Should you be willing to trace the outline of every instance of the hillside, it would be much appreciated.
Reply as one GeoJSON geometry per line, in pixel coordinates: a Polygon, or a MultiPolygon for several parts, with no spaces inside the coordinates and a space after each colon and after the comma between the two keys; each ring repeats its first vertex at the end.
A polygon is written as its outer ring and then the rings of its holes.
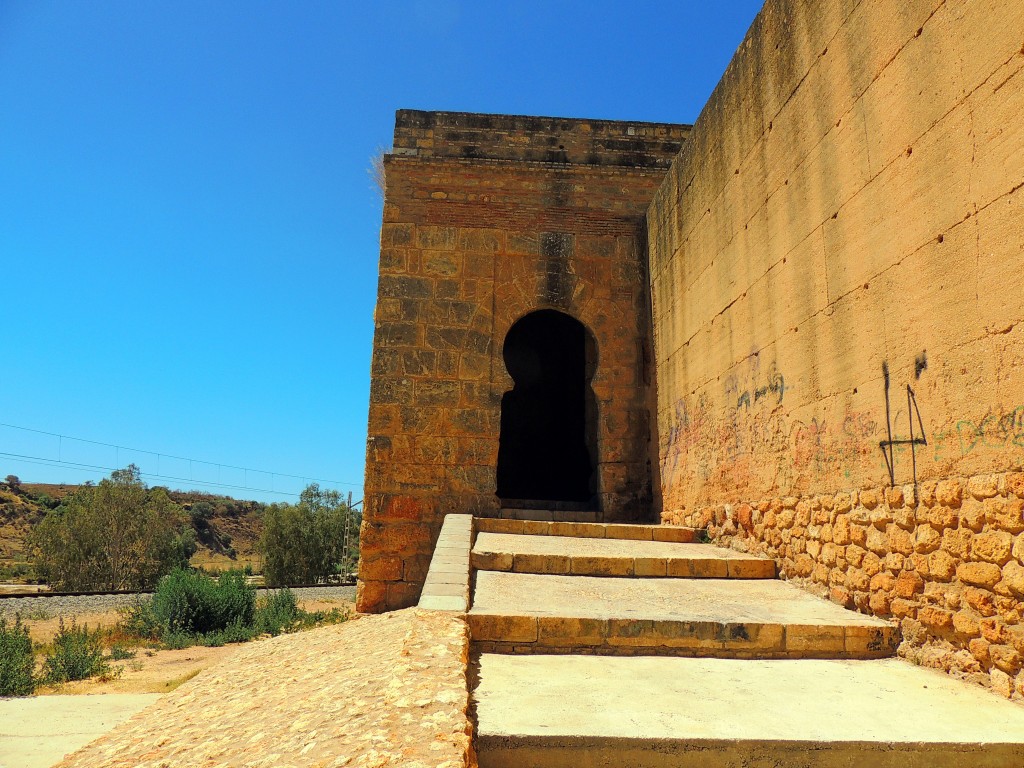
{"type": "MultiPolygon", "coordinates": [[[[197,519],[193,514],[192,525],[196,532],[198,550],[191,560],[193,565],[219,569],[257,567],[256,543],[262,528],[263,503],[198,492],[167,490],[171,498],[187,512],[197,505],[207,505],[208,520],[197,519]]],[[[78,485],[21,483],[13,487],[0,481],[0,582],[20,581],[29,575],[26,542],[31,529],[42,520],[48,510],[57,507],[62,499],[78,489],[78,485]]]]}

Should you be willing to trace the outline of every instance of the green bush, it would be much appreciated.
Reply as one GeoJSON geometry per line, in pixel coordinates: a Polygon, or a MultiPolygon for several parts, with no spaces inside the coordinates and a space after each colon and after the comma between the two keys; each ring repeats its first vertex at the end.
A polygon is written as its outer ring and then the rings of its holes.
{"type": "Polygon", "coordinates": [[[160,581],[152,602],[153,616],[162,628],[163,633],[183,633],[197,635],[224,630],[233,625],[249,626],[253,623],[255,604],[255,590],[246,583],[245,575],[238,571],[227,571],[214,581],[200,573],[177,568],[160,581]]]}
{"type": "Polygon", "coordinates": [[[202,644],[213,647],[219,647],[231,643],[240,643],[250,641],[256,637],[261,633],[253,626],[247,626],[239,624],[232,624],[224,629],[208,633],[201,637],[202,644]]]}
{"type": "Polygon", "coordinates": [[[33,693],[38,682],[35,675],[35,660],[28,628],[22,624],[20,616],[16,616],[14,623],[9,626],[5,616],[0,615],[0,696],[25,696],[33,693]]]}
{"type": "Polygon", "coordinates": [[[256,612],[256,628],[258,633],[276,636],[291,629],[301,614],[295,593],[286,588],[270,593],[259,601],[256,612]]]}
{"type": "Polygon", "coordinates": [[[136,651],[128,648],[122,644],[119,643],[112,646],[110,650],[110,660],[115,661],[120,661],[134,659],[136,655],[136,651]]]}
{"type": "Polygon", "coordinates": [[[148,598],[140,598],[131,604],[118,609],[121,619],[119,623],[119,628],[123,634],[132,637],[136,637],[149,640],[159,640],[164,631],[163,626],[154,613],[152,599],[148,598]]]}
{"type": "Polygon", "coordinates": [[[102,632],[98,627],[95,632],[90,632],[86,625],[79,627],[73,619],[68,627],[61,617],[57,634],[54,638],[51,651],[44,664],[44,679],[49,683],[60,683],[77,680],[82,680],[95,676],[110,673],[110,663],[103,655],[102,632]]]}
{"type": "Polygon", "coordinates": [[[167,649],[181,649],[197,645],[219,646],[229,643],[245,642],[266,634],[275,636],[285,632],[343,621],[349,617],[345,612],[337,611],[309,613],[300,609],[294,591],[284,589],[270,593],[256,601],[254,589],[247,584],[243,572],[227,571],[214,580],[197,571],[175,570],[161,581],[152,600],[140,601],[121,610],[120,630],[123,635],[158,640],[167,649]]]}

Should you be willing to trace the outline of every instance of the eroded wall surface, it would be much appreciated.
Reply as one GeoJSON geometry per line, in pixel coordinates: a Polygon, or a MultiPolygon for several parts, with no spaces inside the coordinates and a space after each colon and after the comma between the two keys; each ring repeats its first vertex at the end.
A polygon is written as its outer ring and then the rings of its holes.
{"type": "Polygon", "coordinates": [[[648,215],[664,521],[705,525],[720,539],[776,557],[788,576],[808,579],[839,602],[900,620],[910,655],[995,685],[1004,693],[1023,692],[1021,627],[1024,433],[1024,115],[1024,4],[981,0],[769,0],[742,44],[650,208],[648,215]]]}
{"type": "Polygon", "coordinates": [[[481,514],[497,509],[496,482],[502,396],[514,387],[502,357],[503,341],[514,322],[533,310],[555,309],[580,320],[596,340],[597,364],[590,383],[596,405],[597,502],[606,519],[636,519],[650,513],[652,496],[649,397],[650,359],[643,215],[688,130],[685,126],[451,113],[399,111],[393,153],[386,158],[387,179],[375,329],[358,607],[371,611],[405,607],[417,601],[443,517],[449,513],[481,514]]]}

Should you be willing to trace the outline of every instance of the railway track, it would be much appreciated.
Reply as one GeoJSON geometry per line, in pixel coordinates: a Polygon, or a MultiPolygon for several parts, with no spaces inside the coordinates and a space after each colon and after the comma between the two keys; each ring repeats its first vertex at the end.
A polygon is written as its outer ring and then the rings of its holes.
{"type": "MultiPolygon", "coordinates": [[[[21,598],[76,597],[93,596],[97,597],[117,595],[129,595],[148,596],[153,595],[152,591],[121,590],[101,591],[53,591],[49,590],[21,591],[4,591],[0,585],[0,600],[11,598],[21,598]]],[[[320,589],[350,587],[356,586],[356,580],[327,584],[310,584],[288,585],[286,587],[293,590],[302,589],[320,589]]],[[[280,587],[269,587],[262,585],[253,585],[257,591],[272,591],[280,587]]]]}
{"type": "MultiPolygon", "coordinates": [[[[11,617],[20,614],[23,618],[33,619],[105,612],[129,605],[141,598],[151,596],[153,592],[141,591],[109,591],[105,592],[27,592],[0,594],[0,615],[11,617]]],[[[354,584],[315,585],[300,585],[290,587],[299,600],[333,600],[354,601],[355,588],[354,584]]],[[[258,592],[270,591],[275,588],[256,587],[258,592]]]]}

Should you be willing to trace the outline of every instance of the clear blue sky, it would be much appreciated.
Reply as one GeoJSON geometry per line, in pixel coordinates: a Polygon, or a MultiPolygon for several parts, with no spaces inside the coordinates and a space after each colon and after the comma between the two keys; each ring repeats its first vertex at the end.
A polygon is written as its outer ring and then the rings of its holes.
{"type": "MultiPolygon", "coordinates": [[[[654,2],[434,0],[343,2],[0,0],[0,331],[0,422],[161,453],[158,457],[0,427],[0,477],[13,472],[25,481],[78,482],[105,474],[69,465],[116,466],[137,462],[151,484],[202,488],[200,480],[295,492],[304,482],[169,459],[170,455],[346,483],[361,498],[381,207],[366,171],[375,148],[389,145],[396,108],[680,122],[694,122],[761,4],[755,0],[654,2]],[[8,454],[61,460],[63,466],[13,459],[8,454]],[[161,481],[155,474],[193,478],[194,482],[161,481]]],[[[288,500],[288,496],[236,489],[224,491],[242,499],[288,500]]]]}

